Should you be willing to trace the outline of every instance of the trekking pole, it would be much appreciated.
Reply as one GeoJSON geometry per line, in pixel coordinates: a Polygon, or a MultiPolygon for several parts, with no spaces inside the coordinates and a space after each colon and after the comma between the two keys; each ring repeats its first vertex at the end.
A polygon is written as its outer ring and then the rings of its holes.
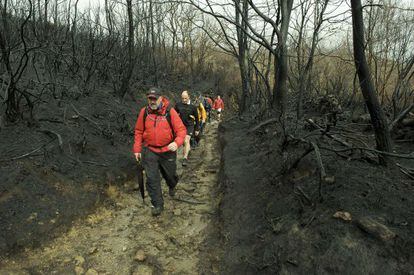
{"type": "Polygon", "coordinates": [[[139,190],[144,204],[145,204],[145,198],[144,181],[144,168],[141,162],[141,160],[140,160],[138,161],[137,162],[137,177],[139,190]]]}

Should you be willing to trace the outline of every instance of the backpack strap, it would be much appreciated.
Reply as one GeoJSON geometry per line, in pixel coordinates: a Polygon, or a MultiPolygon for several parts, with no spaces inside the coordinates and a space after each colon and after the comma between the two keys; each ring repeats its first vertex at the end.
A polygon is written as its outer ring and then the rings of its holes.
{"type": "MultiPolygon", "coordinates": [[[[171,118],[170,111],[172,107],[170,106],[168,106],[166,110],[165,117],[171,129],[173,135],[173,139],[175,139],[175,132],[173,127],[171,118]]],[[[148,110],[146,106],[145,109],[143,119],[143,133],[145,130],[145,125],[146,119],[148,115],[148,110]]]]}
{"type": "Polygon", "coordinates": [[[174,140],[175,138],[175,134],[174,129],[172,124],[171,113],[170,115],[171,107],[172,106],[168,106],[166,112],[165,116],[167,121],[169,124],[173,134],[174,140]]]}
{"type": "Polygon", "coordinates": [[[145,125],[146,119],[148,115],[148,111],[147,107],[143,107],[145,108],[143,118],[143,133],[145,130],[145,125]]]}

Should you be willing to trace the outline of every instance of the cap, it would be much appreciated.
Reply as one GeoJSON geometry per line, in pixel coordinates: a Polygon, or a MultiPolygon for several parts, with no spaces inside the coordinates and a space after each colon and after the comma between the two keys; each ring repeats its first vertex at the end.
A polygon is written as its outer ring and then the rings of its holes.
{"type": "Polygon", "coordinates": [[[160,92],[158,88],[152,88],[148,91],[147,96],[149,98],[159,98],[157,97],[161,96],[160,92]]]}

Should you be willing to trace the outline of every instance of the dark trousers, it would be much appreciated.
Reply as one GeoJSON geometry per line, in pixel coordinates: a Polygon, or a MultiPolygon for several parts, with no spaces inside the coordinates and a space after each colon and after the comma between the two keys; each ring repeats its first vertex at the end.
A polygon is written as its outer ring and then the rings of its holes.
{"type": "Polygon", "coordinates": [[[146,187],[148,192],[151,199],[151,202],[154,207],[163,207],[164,203],[162,194],[161,183],[161,175],[165,180],[169,188],[175,188],[178,182],[178,178],[176,170],[176,160],[177,156],[175,152],[156,153],[147,148],[143,148],[142,163],[145,170],[146,176],[146,187]]]}
{"type": "Polygon", "coordinates": [[[210,122],[211,120],[211,109],[207,109],[209,110],[206,109],[207,116],[207,122],[210,122]]]}
{"type": "Polygon", "coordinates": [[[200,130],[200,134],[202,134],[204,130],[205,124],[206,123],[204,123],[201,121],[200,120],[199,126],[200,130]]]}

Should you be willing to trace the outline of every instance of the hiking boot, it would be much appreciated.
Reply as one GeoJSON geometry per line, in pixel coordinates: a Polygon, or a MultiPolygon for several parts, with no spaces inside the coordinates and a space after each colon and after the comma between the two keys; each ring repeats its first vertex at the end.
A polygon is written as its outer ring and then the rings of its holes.
{"type": "Polygon", "coordinates": [[[185,157],[182,161],[182,166],[187,166],[188,165],[188,161],[185,157]]]}
{"type": "Polygon", "coordinates": [[[174,197],[176,193],[176,192],[175,188],[169,188],[169,195],[170,197],[174,197]]]}
{"type": "Polygon", "coordinates": [[[161,207],[153,207],[151,210],[151,212],[152,216],[158,216],[162,213],[163,209],[163,207],[159,206],[161,207]]]}

